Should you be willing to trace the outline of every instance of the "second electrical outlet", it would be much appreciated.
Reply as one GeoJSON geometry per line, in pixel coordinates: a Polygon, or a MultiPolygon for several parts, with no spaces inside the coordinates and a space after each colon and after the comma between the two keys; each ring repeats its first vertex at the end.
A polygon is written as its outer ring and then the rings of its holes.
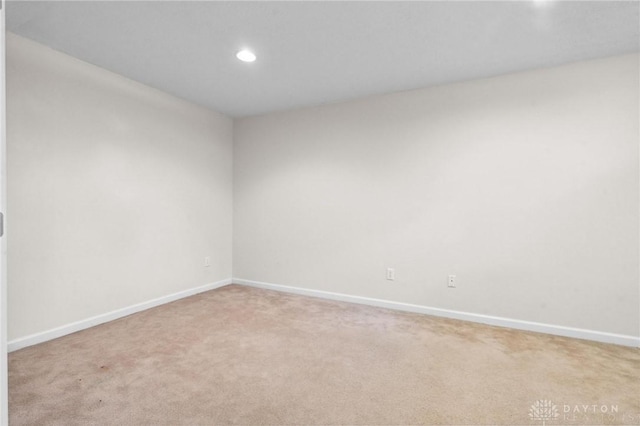
{"type": "Polygon", "coordinates": [[[386,275],[386,279],[389,280],[395,280],[395,270],[392,268],[387,268],[386,275]]]}

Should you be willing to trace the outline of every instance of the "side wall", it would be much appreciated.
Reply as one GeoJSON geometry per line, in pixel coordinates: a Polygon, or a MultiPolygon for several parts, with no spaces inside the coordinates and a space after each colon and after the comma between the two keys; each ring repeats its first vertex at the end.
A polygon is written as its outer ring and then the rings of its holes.
{"type": "Polygon", "coordinates": [[[12,227],[8,235],[8,267],[9,341],[19,339],[176,293],[231,278],[232,198],[232,123],[231,119],[163,93],[9,33],[7,39],[8,211],[12,227]],[[211,267],[204,267],[204,256],[211,257],[211,267]]]}
{"type": "Polygon", "coordinates": [[[244,283],[256,281],[468,313],[635,337],[639,336],[639,104],[639,55],[627,55],[553,68],[376,97],[356,101],[242,119],[234,123],[234,276],[244,283]],[[457,275],[457,289],[447,288],[447,275],[457,275]],[[395,268],[395,281],[385,280],[385,268],[395,268]]]}

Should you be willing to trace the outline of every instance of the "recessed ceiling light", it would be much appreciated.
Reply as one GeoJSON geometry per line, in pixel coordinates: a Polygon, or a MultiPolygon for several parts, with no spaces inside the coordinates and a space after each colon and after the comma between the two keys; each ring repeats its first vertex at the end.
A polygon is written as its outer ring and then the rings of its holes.
{"type": "Polygon", "coordinates": [[[538,7],[548,7],[552,5],[553,1],[554,0],[533,0],[533,4],[538,7]]]}
{"type": "Polygon", "coordinates": [[[244,62],[254,62],[256,59],[256,55],[250,51],[245,49],[240,51],[236,54],[236,57],[240,60],[244,62]]]}

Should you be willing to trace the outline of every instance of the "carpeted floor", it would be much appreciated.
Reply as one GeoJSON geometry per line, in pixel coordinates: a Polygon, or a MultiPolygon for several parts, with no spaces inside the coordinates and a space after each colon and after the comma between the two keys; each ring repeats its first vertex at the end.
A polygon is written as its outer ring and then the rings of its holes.
{"type": "Polygon", "coordinates": [[[11,425],[210,425],[214,424],[275,425],[406,425],[410,424],[523,425],[640,424],[640,351],[636,349],[511,330],[463,322],[231,285],[9,354],[9,411],[11,425]]]}

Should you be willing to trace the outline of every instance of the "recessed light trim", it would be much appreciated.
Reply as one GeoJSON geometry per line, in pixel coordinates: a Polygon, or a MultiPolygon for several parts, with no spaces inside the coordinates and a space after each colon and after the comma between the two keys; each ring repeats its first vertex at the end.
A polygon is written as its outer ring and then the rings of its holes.
{"type": "Polygon", "coordinates": [[[533,0],[533,4],[537,7],[542,8],[544,8],[552,6],[553,2],[553,0],[533,0]]]}
{"type": "Polygon", "coordinates": [[[256,55],[252,52],[246,49],[244,49],[239,51],[236,55],[236,57],[240,60],[244,62],[254,62],[256,59],[256,55]]]}

